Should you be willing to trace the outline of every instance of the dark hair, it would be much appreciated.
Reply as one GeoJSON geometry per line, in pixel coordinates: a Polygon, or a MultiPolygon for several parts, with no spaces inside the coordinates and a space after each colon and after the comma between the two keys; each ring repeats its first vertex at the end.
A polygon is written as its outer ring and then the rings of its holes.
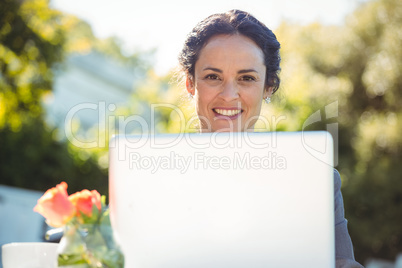
{"type": "Polygon", "coordinates": [[[225,13],[215,14],[208,17],[197,24],[187,37],[185,41],[184,46],[179,56],[179,62],[183,70],[194,77],[194,72],[195,64],[198,59],[201,50],[210,38],[219,34],[227,34],[229,35],[240,34],[249,38],[255,42],[261,49],[264,55],[264,63],[266,67],[266,78],[265,85],[273,88],[273,93],[278,90],[280,82],[279,76],[280,66],[280,53],[279,55],[280,44],[272,31],[250,14],[244,11],[238,10],[231,10],[225,13]]]}

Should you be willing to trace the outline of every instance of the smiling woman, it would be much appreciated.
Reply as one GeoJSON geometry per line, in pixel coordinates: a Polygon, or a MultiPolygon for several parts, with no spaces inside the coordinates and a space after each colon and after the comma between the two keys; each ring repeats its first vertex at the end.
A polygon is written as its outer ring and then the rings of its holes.
{"type": "Polygon", "coordinates": [[[188,92],[195,96],[197,113],[201,120],[202,131],[244,131],[252,129],[258,117],[261,107],[261,99],[269,97],[272,93],[272,88],[265,85],[266,68],[264,64],[264,56],[261,50],[253,41],[246,37],[239,35],[218,35],[211,38],[202,50],[198,60],[195,65],[194,76],[188,75],[186,83],[188,92]]]}
{"type": "Polygon", "coordinates": [[[200,120],[202,132],[252,131],[260,113],[262,99],[268,99],[278,89],[280,80],[278,75],[280,59],[279,52],[280,45],[272,31],[256,19],[245,12],[235,10],[224,14],[216,14],[209,17],[197,25],[188,36],[183,49],[179,57],[179,61],[186,76],[186,86],[189,93],[195,97],[197,114],[200,120]]]}
{"type": "MultiPolygon", "coordinates": [[[[271,95],[277,91],[280,81],[278,76],[280,59],[279,53],[280,45],[272,31],[247,12],[236,10],[232,10],[226,13],[213,15],[200,22],[188,36],[179,57],[179,61],[186,78],[186,89],[195,99],[196,110],[200,123],[200,132],[241,132],[254,130],[254,125],[260,115],[261,105],[264,98],[268,103],[271,95]]],[[[363,267],[354,260],[353,248],[347,227],[347,222],[344,217],[343,198],[340,190],[341,182],[339,173],[334,169],[335,241],[336,267],[363,267]]]]}

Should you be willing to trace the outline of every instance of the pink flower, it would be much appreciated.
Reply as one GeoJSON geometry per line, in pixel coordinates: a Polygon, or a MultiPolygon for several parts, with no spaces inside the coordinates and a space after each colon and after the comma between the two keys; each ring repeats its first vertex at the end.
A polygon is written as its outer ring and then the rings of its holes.
{"type": "Polygon", "coordinates": [[[63,182],[54,187],[46,191],[44,195],[39,199],[36,205],[33,210],[39,213],[46,218],[48,225],[55,227],[60,227],[67,223],[74,216],[76,212],[75,207],[69,199],[67,192],[67,183],[63,182]]]}
{"type": "Polygon", "coordinates": [[[86,216],[90,217],[92,216],[93,208],[94,204],[100,212],[101,208],[101,197],[99,193],[95,190],[90,191],[85,189],[80,192],[70,195],[69,199],[74,206],[75,206],[77,215],[78,217],[82,214],[86,216]]]}

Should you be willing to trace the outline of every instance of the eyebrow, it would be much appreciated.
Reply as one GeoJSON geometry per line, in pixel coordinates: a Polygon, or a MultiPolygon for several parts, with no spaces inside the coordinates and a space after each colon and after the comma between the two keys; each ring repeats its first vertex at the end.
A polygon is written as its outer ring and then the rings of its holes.
{"type": "MultiPolygon", "coordinates": [[[[203,69],[203,71],[210,70],[220,73],[222,73],[224,72],[220,69],[211,67],[207,67],[203,69]]],[[[259,73],[254,69],[242,69],[244,70],[239,70],[238,73],[240,74],[252,72],[259,73]]]]}

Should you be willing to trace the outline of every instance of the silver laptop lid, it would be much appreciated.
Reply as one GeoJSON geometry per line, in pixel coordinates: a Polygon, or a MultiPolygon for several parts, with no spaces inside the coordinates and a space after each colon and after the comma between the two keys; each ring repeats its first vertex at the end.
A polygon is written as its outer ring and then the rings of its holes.
{"type": "Polygon", "coordinates": [[[126,258],[126,267],[188,268],[209,267],[334,267],[335,261],[334,245],[333,160],[332,137],[326,132],[278,132],[274,133],[226,133],[117,136],[110,141],[110,165],[109,172],[110,204],[112,223],[126,258]]]}

